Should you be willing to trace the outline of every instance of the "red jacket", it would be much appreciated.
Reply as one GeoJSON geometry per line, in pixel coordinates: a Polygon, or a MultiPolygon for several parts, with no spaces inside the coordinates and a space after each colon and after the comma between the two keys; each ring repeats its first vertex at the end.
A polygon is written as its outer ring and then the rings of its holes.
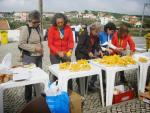
{"type": "Polygon", "coordinates": [[[73,49],[74,45],[73,39],[72,28],[71,30],[70,26],[66,25],[64,28],[64,38],[62,39],[61,40],[59,31],[56,26],[52,26],[48,31],[48,45],[50,49],[50,54],[57,55],[55,54],[59,51],[63,51],[66,52],[70,50],[71,49],[73,49]]]}
{"type": "Polygon", "coordinates": [[[128,43],[130,47],[130,51],[131,49],[134,53],[135,49],[135,44],[133,40],[130,35],[128,35],[125,37],[118,38],[118,32],[115,32],[112,39],[112,44],[116,46],[116,47],[120,47],[124,49],[126,49],[127,45],[127,43],[128,43]]]}

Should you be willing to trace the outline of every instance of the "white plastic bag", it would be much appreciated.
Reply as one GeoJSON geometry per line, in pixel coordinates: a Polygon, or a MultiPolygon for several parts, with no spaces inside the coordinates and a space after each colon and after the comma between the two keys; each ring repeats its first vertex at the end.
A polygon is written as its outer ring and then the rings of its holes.
{"type": "Polygon", "coordinates": [[[12,61],[12,57],[11,53],[7,53],[3,59],[1,64],[1,68],[2,67],[10,68],[12,66],[12,62],[11,59],[12,61]]]}
{"type": "Polygon", "coordinates": [[[58,81],[56,81],[52,83],[49,82],[48,86],[49,85],[48,87],[50,88],[45,92],[47,96],[55,96],[60,94],[61,92],[57,84],[58,81]]]}
{"type": "Polygon", "coordinates": [[[11,53],[7,53],[9,54],[6,54],[2,61],[2,63],[0,65],[0,75],[1,73],[4,74],[10,74],[11,73],[10,69],[12,64],[11,61],[12,57],[11,53]]]}

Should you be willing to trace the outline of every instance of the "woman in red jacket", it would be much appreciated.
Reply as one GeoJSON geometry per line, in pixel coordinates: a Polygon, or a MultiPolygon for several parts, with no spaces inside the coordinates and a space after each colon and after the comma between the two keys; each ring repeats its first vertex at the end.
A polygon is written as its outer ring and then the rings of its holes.
{"type": "MultiPolygon", "coordinates": [[[[51,64],[57,64],[61,62],[71,61],[71,54],[69,55],[67,54],[68,52],[71,53],[74,46],[74,44],[72,30],[69,25],[67,25],[68,20],[66,16],[64,14],[60,13],[56,13],[53,18],[52,20],[52,24],[54,24],[49,28],[48,33],[48,44],[50,51],[50,58],[51,64]]],[[[56,77],[54,77],[53,80],[56,80],[56,77]]],[[[70,80],[69,83],[70,84],[71,84],[70,80]]]]}
{"type": "Polygon", "coordinates": [[[112,44],[119,48],[118,51],[116,51],[117,54],[124,55],[126,54],[127,44],[129,44],[130,50],[130,55],[132,55],[135,51],[135,44],[129,33],[129,31],[127,25],[123,24],[123,26],[122,24],[118,31],[117,33],[116,31],[112,39],[112,44]]]}
{"type": "MultiPolygon", "coordinates": [[[[127,48],[127,44],[129,44],[130,48],[130,55],[134,55],[133,54],[135,51],[135,44],[129,33],[128,26],[124,24],[122,24],[119,29],[117,33],[116,31],[115,34],[113,36],[112,40],[112,44],[118,48],[117,51],[114,50],[116,54],[118,54],[122,56],[127,54],[126,50],[127,48]]],[[[120,80],[122,83],[126,83],[127,82],[124,75],[124,71],[120,71],[120,80]]]]}

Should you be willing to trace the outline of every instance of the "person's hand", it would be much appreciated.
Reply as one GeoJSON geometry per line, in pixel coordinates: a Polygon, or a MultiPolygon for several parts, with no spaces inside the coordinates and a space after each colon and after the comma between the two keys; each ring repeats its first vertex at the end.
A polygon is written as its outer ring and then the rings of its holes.
{"type": "Polygon", "coordinates": [[[66,54],[67,57],[71,57],[72,53],[72,50],[69,50],[66,54]]]}
{"type": "Polygon", "coordinates": [[[90,51],[88,55],[90,55],[88,56],[92,58],[93,57],[94,57],[93,53],[91,52],[90,51]]]}
{"type": "Polygon", "coordinates": [[[106,50],[109,54],[110,56],[113,52],[113,50],[108,48],[106,50]]]}
{"type": "Polygon", "coordinates": [[[99,52],[100,57],[103,57],[103,53],[104,52],[100,51],[99,52]]]}
{"type": "Polygon", "coordinates": [[[38,46],[35,48],[35,52],[40,53],[42,54],[43,52],[43,48],[38,46]]]}
{"type": "Polygon", "coordinates": [[[57,53],[59,57],[64,57],[64,52],[60,51],[57,52],[57,53]]]}
{"type": "Polygon", "coordinates": [[[124,49],[122,48],[117,48],[114,50],[117,54],[121,54],[122,53],[124,49]]]}
{"type": "Polygon", "coordinates": [[[130,53],[131,56],[135,53],[131,50],[130,53]]]}

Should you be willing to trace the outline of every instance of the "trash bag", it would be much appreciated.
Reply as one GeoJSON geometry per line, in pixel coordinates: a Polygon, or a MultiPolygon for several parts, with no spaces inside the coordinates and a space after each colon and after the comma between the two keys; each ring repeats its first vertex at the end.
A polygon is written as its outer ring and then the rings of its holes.
{"type": "Polygon", "coordinates": [[[49,108],[52,113],[70,113],[70,110],[69,97],[68,93],[60,90],[56,82],[55,82],[51,84],[50,83],[49,88],[46,92],[46,102],[49,108]]]}

